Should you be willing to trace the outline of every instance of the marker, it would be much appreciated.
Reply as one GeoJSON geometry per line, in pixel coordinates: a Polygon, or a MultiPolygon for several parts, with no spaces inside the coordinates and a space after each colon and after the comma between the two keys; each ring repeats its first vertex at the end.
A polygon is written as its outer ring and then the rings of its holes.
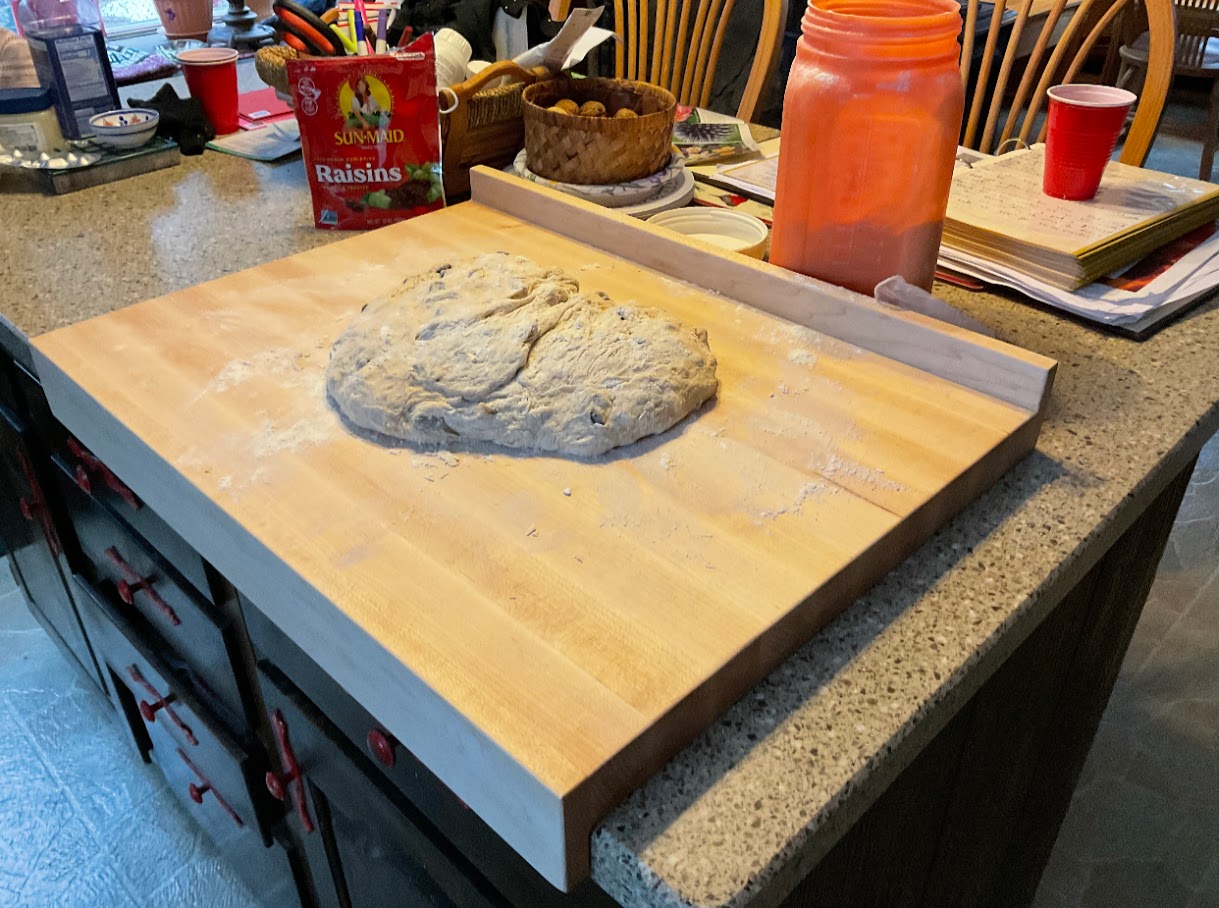
{"type": "Polygon", "coordinates": [[[367,12],[363,0],[354,0],[354,8],[357,50],[358,55],[368,55],[370,49],[366,37],[366,30],[367,12]]]}
{"type": "Polygon", "coordinates": [[[383,6],[377,11],[377,26],[376,49],[376,54],[385,54],[387,50],[386,33],[386,25],[389,11],[387,7],[383,6]]]}

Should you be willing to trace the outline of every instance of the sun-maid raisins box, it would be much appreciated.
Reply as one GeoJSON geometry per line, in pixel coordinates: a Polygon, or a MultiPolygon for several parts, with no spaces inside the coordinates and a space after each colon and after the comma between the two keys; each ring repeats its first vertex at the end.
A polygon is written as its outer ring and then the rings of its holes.
{"type": "Polygon", "coordinates": [[[432,36],[425,35],[395,54],[333,58],[302,58],[288,63],[288,75],[301,134],[303,156],[311,191],[316,227],[331,229],[372,229],[444,207],[440,141],[432,36]]]}

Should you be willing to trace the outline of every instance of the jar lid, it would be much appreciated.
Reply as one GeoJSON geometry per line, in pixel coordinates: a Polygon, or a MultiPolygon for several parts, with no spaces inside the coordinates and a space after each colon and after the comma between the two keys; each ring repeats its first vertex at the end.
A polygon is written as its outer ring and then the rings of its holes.
{"type": "Polygon", "coordinates": [[[53,100],[50,88],[19,88],[0,90],[0,115],[31,113],[45,110],[51,107],[53,100]]]}

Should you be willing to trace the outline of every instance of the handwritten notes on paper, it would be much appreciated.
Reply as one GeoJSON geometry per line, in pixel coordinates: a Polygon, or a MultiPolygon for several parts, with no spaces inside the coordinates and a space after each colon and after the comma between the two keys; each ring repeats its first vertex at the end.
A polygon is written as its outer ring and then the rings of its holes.
{"type": "Polygon", "coordinates": [[[947,215],[954,220],[1074,255],[1170,212],[1219,191],[1219,187],[1196,180],[1165,175],[1114,162],[1109,164],[1097,196],[1086,203],[1049,198],[1041,190],[1045,146],[1036,146],[1031,149],[1002,156],[992,164],[954,174],[947,215]]]}

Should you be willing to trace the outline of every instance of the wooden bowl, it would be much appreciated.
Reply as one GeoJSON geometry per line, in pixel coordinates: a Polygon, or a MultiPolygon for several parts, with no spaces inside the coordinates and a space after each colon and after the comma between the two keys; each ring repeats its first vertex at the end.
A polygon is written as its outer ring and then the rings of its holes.
{"type": "Polygon", "coordinates": [[[577,80],[566,77],[533,84],[522,95],[526,149],[530,171],[552,181],[584,185],[630,182],[656,173],[669,164],[676,102],[672,94],[658,86],[636,81],[594,78],[577,80]],[[559,113],[548,109],[563,98],[577,102],[598,101],[604,106],[609,116],[589,117],[559,113]],[[638,115],[630,118],[616,118],[612,115],[625,106],[638,115]]]}

